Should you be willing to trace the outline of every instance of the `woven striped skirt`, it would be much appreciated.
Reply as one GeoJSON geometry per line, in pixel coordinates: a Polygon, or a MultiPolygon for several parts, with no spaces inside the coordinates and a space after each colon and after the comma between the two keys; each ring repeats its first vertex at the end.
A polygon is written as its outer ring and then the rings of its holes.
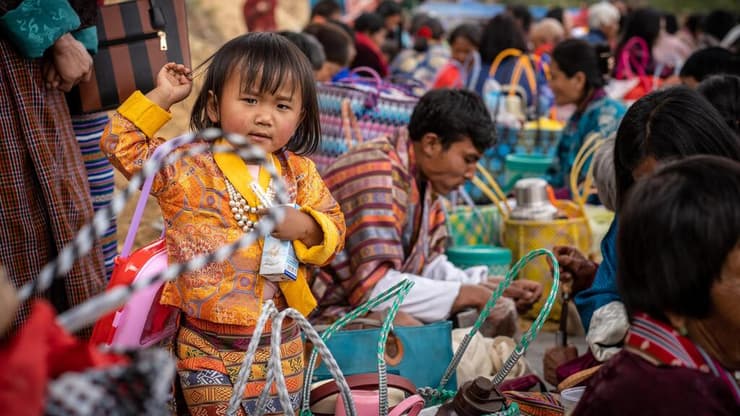
{"type": "MultiPolygon", "coordinates": [[[[82,115],[72,115],[72,121],[73,127],[86,169],[88,182],[94,210],[96,212],[110,204],[112,200],[114,191],[114,172],[113,167],[100,149],[100,140],[105,127],[109,120],[107,112],[82,115]]],[[[107,280],[110,279],[117,251],[117,234],[116,217],[111,217],[112,224],[105,232],[100,242],[102,247],[105,264],[107,280]]]]}
{"type": "MultiPolygon", "coordinates": [[[[253,332],[253,328],[233,325],[218,324],[187,317],[183,322],[178,333],[176,351],[178,373],[185,402],[192,416],[206,416],[225,415],[235,382],[253,332]]],[[[282,331],[281,358],[282,367],[293,409],[298,410],[301,400],[301,389],[304,377],[304,348],[298,325],[286,320],[282,331]]],[[[261,338],[251,369],[249,379],[242,397],[242,410],[249,414],[255,414],[257,399],[265,387],[268,359],[270,355],[270,330],[266,329],[261,338]]],[[[265,409],[265,414],[284,414],[273,384],[265,409]]]]}

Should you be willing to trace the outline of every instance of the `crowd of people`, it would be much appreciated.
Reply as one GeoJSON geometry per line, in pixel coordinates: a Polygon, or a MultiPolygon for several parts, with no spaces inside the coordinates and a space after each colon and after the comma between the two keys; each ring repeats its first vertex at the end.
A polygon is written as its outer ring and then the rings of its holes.
{"type": "MultiPolygon", "coordinates": [[[[620,1],[598,2],[576,13],[555,7],[537,22],[525,6],[511,6],[486,22],[472,21],[448,28],[442,16],[411,14],[399,1],[387,0],[348,20],[340,3],[323,0],[314,3],[309,20],[301,32],[252,31],[226,42],[206,62],[189,123],[194,131],[211,127],[243,135],[263,151],[285,183],[290,205],[270,235],[291,242],[299,265],[294,278],[280,281],[261,276],[262,241],[239,250],[226,261],[213,263],[166,283],[159,301],[177,312],[179,327],[171,343],[181,404],[193,414],[224,415],[264,302],[270,300],[280,309],[293,308],[316,323],[329,323],[405,279],[415,282],[395,318],[395,324],[415,326],[453,318],[460,311],[483,308],[502,280],[484,265],[460,269],[444,255],[449,241],[443,198],[472,179],[486,150],[497,145],[496,126],[551,118],[563,124],[554,160],[545,177],[558,197],[569,198],[568,178],[585,139],[597,132],[605,143],[593,159],[599,201],[616,214],[602,241],[599,264],[574,247],[551,247],[560,264],[561,278],[573,295],[590,346],[584,357],[545,357],[547,380],[555,385],[579,370],[599,368],[581,382],[587,389],[574,414],[738,414],[740,410],[740,313],[736,301],[740,294],[740,15],[722,10],[685,16],[681,25],[675,15],[648,8],[629,9],[620,1]],[[350,149],[320,173],[311,158],[322,140],[317,85],[347,79],[357,67],[369,68],[391,83],[413,79],[418,100],[407,125],[350,149]]],[[[0,227],[6,235],[0,250],[0,357],[13,351],[14,339],[37,308],[32,302],[15,302],[14,291],[35,280],[41,271],[112,196],[112,168],[131,178],[166,140],[156,134],[171,118],[170,107],[193,94],[193,68],[170,62],[159,71],[154,90],[134,92],[113,113],[71,114],[64,93],[89,78],[96,49],[94,1],[48,0],[56,14],[34,6],[30,0],[17,0],[0,4],[0,117],[3,121],[0,145],[0,227]],[[43,21],[41,37],[28,24],[43,21]]],[[[151,192],[161,206],[169,263],[184,262],[235,241],[254,230],[266,207],[260,196],[275,193],[267,170],[229,153],[206,152],[179,160],[156,175],[151,192]]],[[[45,293],[37,294],[61,313],[104,291],[115,255],[115,227],[45,293]]],[[[543,297],[542,284],[519,278],[507,288],[488,319],[489,336],[516,336],[519,317],[543,297]]],[[[299,408],[304,380],[304,344],[295,321],[282,327],[281,362],[293,409],[299,408]]],[[[270,347],[267,335],[259,345],[241,404],[242,411],[252,415],[266,383],[270,347]]],[[[258,29],[275,26],[267,12],[275,2],[258,2],[250,19],[258,29]]],[[[45,385],[16,386],[0,394],[0,409],[13,393],[44,390],[45,385]]],[[[271,390],[267,413],[283,414],[278,394],[271,390]]],[[[372,309],[367,317],[383,320],[389,301],[372,309]]],[[[0,386],[14,386],[6,373],[0,386]]]]}

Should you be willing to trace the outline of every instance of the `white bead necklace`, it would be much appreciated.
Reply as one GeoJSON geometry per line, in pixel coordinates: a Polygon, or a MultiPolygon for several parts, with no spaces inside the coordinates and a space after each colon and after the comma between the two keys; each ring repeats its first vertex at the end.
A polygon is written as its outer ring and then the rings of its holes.
{"type": "MultiPolygon", "coordinates": [[[[249,219],[249,215],[258,215],[258,212],[264,209],[264,205],[250,206],[245,199],[235,188],[228,179],[225,179],[226,189],[229,196],[229,206],[238,226],[246,233],[251,231],[257,226],[258,222],[257,220],[253,221],[249,219]]],[[[274,192],[270,186],[267,192],[268,199],[272,200],[274,196],[274,192]]]]}

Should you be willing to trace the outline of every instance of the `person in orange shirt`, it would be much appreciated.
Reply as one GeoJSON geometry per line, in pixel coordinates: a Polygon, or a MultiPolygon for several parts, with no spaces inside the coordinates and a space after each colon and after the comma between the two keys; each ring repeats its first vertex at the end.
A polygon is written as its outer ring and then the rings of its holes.
{"type": "MultiPolygon", "coordinates": [[[[300,265],[294,281],[271,282],[259,273],[263,253],[262,240],[238,251],[227,261],[209,264],[197,271],[184,274],[164,287],[161,302],[179,308],[182,317],[175,343],[178,373],[185,401],[192,414],[225,414],[237,374],[264,302],[272,299],[279,310],[290,306],[307,316],[317,305],[307,283],[308,265],[325,265],[343,248],[345,229],[343,214],[320,177],[313,163],[305,156],[317,148],[320,141],[318,104],[312,68],[304,54],[286,38],[274,33],[249,33],[227,42],[210,59],[203,86],[194,105],[190,121],[194,131],[216,126],[225,132],[241,134],[265,151],[286,184],[290,198],[299,208],[286,207],[284,220],[274,228],[271,236],[291,242],[300,265]]],[[[257,196],[249,185],[256,183],[268,195],[273,193],[269,174],[257,165],[249,165],[233,153],[205,153],[181,159],[158,173],[151,190],[163,211],[169,262],[182,262],[213,251],[251,232],[263,211],[257,196]]],[[[101,147],[116,168],[129,177],[138,171],[143,163],[164,140],[154,135],[170,118],[169,107],[185,99],[192,90],[191,70],[182,65],[171,63],[164,66],[158,75],[156,88],[145,95],[136,91],[114,114],[101,141],[101,147]]],[[[304,371],[303,345],[297,325],[286,321],[282,334],[281,361],[292,403],[298,407],[304,371]]],[[[264,335],[251,369],[251,376],[242,397],[242,409],[248,414],[254,414],[258,396],[265,387],[270,336],[264,335]]],[[[275,390],[267,403],[268,414],[284,414],[275,390]]]]}

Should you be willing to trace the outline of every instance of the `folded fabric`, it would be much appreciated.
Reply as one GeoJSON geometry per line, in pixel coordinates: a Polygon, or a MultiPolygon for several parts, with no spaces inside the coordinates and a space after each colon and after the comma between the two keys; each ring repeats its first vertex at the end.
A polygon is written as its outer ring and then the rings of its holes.
{"type": "Polygon", "coordinates": [[[66,0],[25,0],[19,6],[0,17],[0,29],[13,43],[22,54],[29,58],[40,58],[48,48],[52,46],[57,39],[66,33],[71,32],[79,27],[81,22],[74,10],[66,0]]]}

